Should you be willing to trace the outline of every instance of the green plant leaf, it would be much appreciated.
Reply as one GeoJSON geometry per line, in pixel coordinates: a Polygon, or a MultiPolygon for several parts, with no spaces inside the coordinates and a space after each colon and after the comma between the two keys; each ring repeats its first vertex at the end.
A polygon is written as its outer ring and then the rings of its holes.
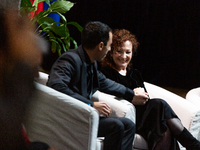
{"type": "Polygon", "coordinates": [[[31,1],[29,0],[21,0],[20,8],[21,7],[25,7],[30,6],[28,7],[32,6],[31,1]]]}
{"type": "Polygon", "coordinates": [[[58,53],[58,49],[62,49],[57,47],[60,45],[59,44],[56,38],[52,32],[49,32],[49,37],[48,35],[49,40],[51,43],[51,50],[54,54],[57,50],[58,53]]]}
{"type": "Polygon", "coordinates": [[[68,38],[73,42],[74,46],[74,49],[77,49],[78,47],[77,42],[71,37],[68,38]]]}
{"type": "Polygon", "coordinates": [[[41,19],[47,17],[50,13],[50,11],[48,10],[44,10],[40,12],[34,17],[34,22],[37,22],[41,19]]]}
{"type": "Polygon", "coordinates": [[[50,42],[51,40],[51,50],[54,54],[56,51],[56,49],[57,45],[56,40],[51,39],[50,42]]]}
{"type": "Polygon", "coordinates": [[[20,14],[28,14],[26,13],[30,14],[31,11],[34,11],[34,8],[30,6],[23,6],[25,7],[21,7],[20,10],[20,14]]]}
{"type": "Polygon", "coordinates": [[[64,52],[68,51],[67,50],[64,43],[63,42],[60,38],[57,38],[57,39],[62,47],[64,52]]]}
{"type": "MultiPolygon", "coordinates": [[[[49,27],[50,30],[51,26],[56,22],[51,18],[49,17],[45,17],[40,19],[37,21],[37,22],[43,30],[48,27],[49,27]]],[[[45,31],[46,31],[46,30],[45,29],[45,31]]]]}
{"type": "Polygon", "coordinates": [[[49,0],[45,0],[45,1],[48,5],[49,7],[50,5],[50,1],[49,0]]]}
{"type": "Polygon", "coordinates": [[[49,31],[53,32],[57,35],[61,37],[59,38],[64,38],[69,36],[69,31],[66,25],[64,24],[55,22],[52,18],[48,17],[44,17],[46,18],[40,18],[42,19],[38,20],[38,24],[40,24],[40,28],[41,26],[43,32],[49,32],[49,31]]]}
{"type": "Polygon", "coordinates": [[[60,45],[56,40],[56,50],[58,54],[59,57],[61,54],[61,50],[62,50],[60,45]]]}
{"type": "Polygon", "coordinates": [[[70,40],[68,36],[67,38],[63,39],[63,40],[65,44],[66,49],[69,50],[70,48],[70,40]]]}
{"type": "Polygon", "coordinates": [[[56,22],[51,18],[49,17],[44,17],[37,21],[38,23],[39,24],[43,24],[44,23],[50,26],[54,23],[58,23],[56,22]]]}
{"type": "Polygon", "coordinates": [[[34,0],[33,4],[31,5],[34,7],[34,11],[37,11],[38,5],[38,0],[34,0]]]}
{"type": "Polygon", "coordinates": [[[57,45],[58,47],[57,46],[57,50],[59,57],[61,54],[61,47],[58,43],[57,45]]]}
{"type": "Polygon", "coordinates": [[[66,27],[63,23],[63,25],[59,25],[59,27],[55,22],[51,27],[51,29],[54,33],[58,35],[62,38],[63,37],[65,37],[69,35],[69,30],[68,32],[67,25],[66,27]]]}
{"type": "Polygon", "coordinates": [[[35,0],[32,5],[33,6],[38,6],[36,4],[40,3],[41,2],[46,2],[49,6],[50,4],[49,0],[35,0]]]}
{"type": "Polygon", "coordinates": [[[60,17],[61,19],[64,24],[67,24],[67,20],[66,20],[65,16],[58,12],[56,12],[60,17]]]}
{"type": "Polygon", "coordinates": [[[52,12],[58,12],[62,14],[66,13],[68,11],[73,7],[74,3],[73,3],[69,1],[56,1],[52,3],[49,8],[52,12]]]}
{"type": "Polygon", "coordinates": [[[33,8],[30,0],[21,0],[20,11],[21,14],[24,14],[29,13],[35,9],[33,8]]]}
{"type": "Polygon", "coordinates": [[[67,25],[72,25],[76,27],[80,32],[82,31],[82,27],[76,22],[71,22],[67,23],[67,19],[66,18],[63,14],[70,10],[74,5],[75,4],[71,2],[66,0],[58,0],[52,3],[49,3],[53,0],[35,0],[32,5],[30,0],[21,0],[20,11],[20,12],[25,11],[23,12],[29,13],[33,11],[35,12],[37,9],[38,3],[42,2],[46,2],[49,6],[49,8],[40,12],[32,18],[31,19],[32,23],[37,23],[38,25],[35,32],[41,35],[51,42],[51,50],[53,53],[57,52],[59,56],[60,56],[63,51],[65,52],[70,49],[70,44],[73,43],[75,48],[77,48],[78,47],[76,42],[70,35],[67,25]],[[54,13],[59,15],[61,19],[60,23],[55,21],[51,18],[47,16],[51,13],[54,13]]]}
{"type": "Polygon", "coordinates": [[[62,52],[62,47],[65,52],[67,51],[67,50],[65,46],[64,41],[61,41],[63,40],[59,37],[57,37],[52,33],[54,32],[49,32],[49,37],[48,35],[49,41],[54,42],[52,43],[53,45],[51,49],[51,51],[55,53],[56,50],[59,56],[60,56],[62,52]],[[56,42],[56,46],[55,44],[56,42]]]}
{"type": "Polygon", "coordinates": [[[81,33],[83,29],[82,26],[81,26],[76,22],[69,22],[66,24],[74,25],[81,33]]]}

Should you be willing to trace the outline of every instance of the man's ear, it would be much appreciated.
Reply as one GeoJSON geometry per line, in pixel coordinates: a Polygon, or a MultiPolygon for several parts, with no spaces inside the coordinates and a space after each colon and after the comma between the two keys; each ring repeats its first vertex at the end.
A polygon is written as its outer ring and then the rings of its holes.
{"type": "Polygon", "coordinates": [[[102,51],[103,47],[104,47],[104,43],[102,42],[101,41],[98,45],[99,50],[102,51]]]}

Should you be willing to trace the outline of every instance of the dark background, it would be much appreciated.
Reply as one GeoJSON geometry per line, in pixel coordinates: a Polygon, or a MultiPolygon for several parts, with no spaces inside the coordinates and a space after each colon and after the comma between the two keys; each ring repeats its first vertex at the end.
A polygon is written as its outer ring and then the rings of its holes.
{"type": "MultiPolygon", "coordinates": [[[[140,44],[137,56],[133,58],[133,66],[141,72],[145,81],[161,86],[173,87],[187,89],[194,88],[200,86],[200,8],[200,0],[123,0],[69,0],[76,3],[68,13],[67,11],[66,17],[68,21],[76,21],[83,27],[88,21],[100,21],[109,25],[112,29],[119,28],[124,28],[129,30],[136,35],[140,44]]],[[[74,27],[69,26],[71,36],[80,44],[80,32],[74,27]]]]}

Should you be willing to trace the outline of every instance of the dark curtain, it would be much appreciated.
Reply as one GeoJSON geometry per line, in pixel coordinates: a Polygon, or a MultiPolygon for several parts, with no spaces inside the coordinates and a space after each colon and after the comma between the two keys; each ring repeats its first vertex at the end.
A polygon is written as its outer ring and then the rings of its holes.
{"type": "MultiPolygon", "coordinates": [[[[88,21],[100,21],[109,25],[112,29],[119,28],[124,28],[129,30],[136,35],[140,45],[138,49],[138,55],[133,58],[133,67],[138,69],[142,74],[145,81],[161,86],[165,86],[189,89],[200,86],[200,11],[200,0],[124,0],[70,0],[76,3],[74,6],[66,15],[67,21],[76,21],[83,27],[88,21]]],[[[80,44],[80,38],[81,34],[73,27],[69,26],[71,36],[80,44]]]]}

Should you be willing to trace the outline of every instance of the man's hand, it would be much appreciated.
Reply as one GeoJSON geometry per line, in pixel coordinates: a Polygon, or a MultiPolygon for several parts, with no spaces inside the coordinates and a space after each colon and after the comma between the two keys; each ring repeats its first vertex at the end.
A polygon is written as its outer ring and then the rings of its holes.
{"type": "Polygon", "coordinates": [[[143,105],[147,103],[145,102],[147,102],[149,98],[148,94],[144,91],[144,88],[135,88],[134,90],[135,94],[133,98],[132,103],[134,105],[143,105]]]}
{"type": "Polygon", "coordinates": [[[94,103],[93,107],[98,111],[100,115],[105,115],[103,116],[109,117],[110,113],[111,113],[111,109],[109,105],[107,103],[103,102],[94,102],[94,103]]]}

